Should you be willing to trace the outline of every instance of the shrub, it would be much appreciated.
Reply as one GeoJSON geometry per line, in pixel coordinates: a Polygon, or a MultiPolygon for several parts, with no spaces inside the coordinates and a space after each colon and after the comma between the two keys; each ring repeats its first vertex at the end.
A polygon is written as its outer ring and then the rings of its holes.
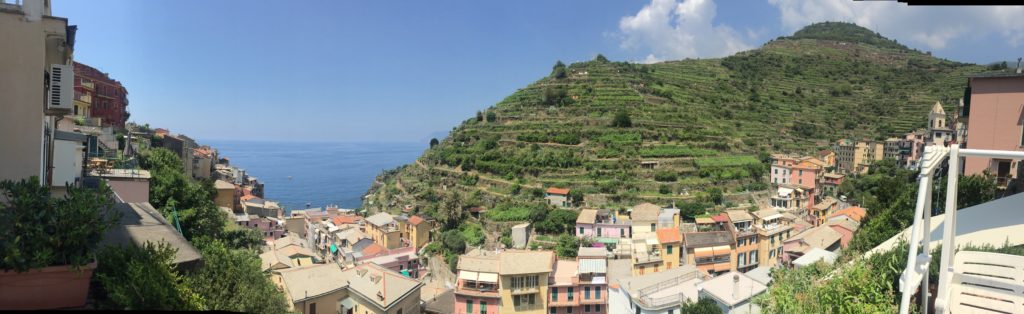
{"type": "Polygon", "coordinates": [[[197,294],[184,284],[183,278],[171,264],[177,250],[162,242],[157,245],[148,242],[142,247],[131,246],[115,247],[106,247],[99,251],[98,258],[99,262],[95,277],[99,285],[94,295],[99,309],[160,310],[200,310],[204,308],[202,297],[197,294]]]}
{"type": "Polygon", "coordinates": [[[670,171],[666,170],[662,170],[655,173],[654,177],[656,181],[663,182],[674,182],[677,180],[677,176],[675,172],[670,171]]]}
{"type": "Polygon", "coordinates": [[[611,126],[616,127],[625,128],[632,127],[632,123],[631,118],[627,111],[623,110],[617,113],[614,117],[611,126]]]}
{"type": "Polygon", "coordinates": [[[40,185],[38,177],[34,177],[16,182],[10,180],[0,181],[0,199],[7,199],[0,203],[0,240],[0,269],[21,272],[50,266],[65,265],[77,268],[94,261],[94,254],[105,232],[116,224],[120,217],[113,209],[113,200],[109,189],[104,183],[96,190],[69,186],[65,197],[57,199],[51,198],[49,188],[40,185]]]}

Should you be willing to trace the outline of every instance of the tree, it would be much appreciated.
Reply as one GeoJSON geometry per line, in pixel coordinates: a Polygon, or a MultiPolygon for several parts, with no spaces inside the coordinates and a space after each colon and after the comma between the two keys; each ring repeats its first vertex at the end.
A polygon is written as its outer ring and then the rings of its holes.
{"type": "Polygon", "coordinates": [[[632,122],[630,116],[627,111],[621,110],[615,115],[612,121],[612,126],[615,127],[625,128],[632,127],[632,122]]]}
{"type": "Polygon", "coordinates": [[[242,229],[237,229],[224,231],[221,237],[226,246],[233,249],[241,249],[256,250],[263,246],[266,242],[264,239],[263,233],[256,229],[244,228],[242,229]]]}
{"type": "Polygon", "coordinates": [[[598,54],[595,58],[594,60],[598,62],[606,63],[610,61],[607,58],[601,54],[598,54]]]}
{"type": "Polygon", "coordinates": [[[558,257],[565,258],[574,258],[578,255],[578,251],[581,246],[589,246],[590,244],[588,240],[582,239],[567,233],[563,233],[558,238],[555,250],[558,257]]]}
{"type": "Polygon", "coordinates": [[[492,111],[488,111],[486,115],[488,123],[489,122],[496,122],[497,120],[496,113],[492,111]]]}
{"type": "Polygon", "coordinates": [[[261,270],[260,261],[251,251],[241,250],[231,250],[222,243],[213,239],[204,238],[193,242],[201,250],[204,263],[203,267],[187,276],[185,281],[194,292],[204,297],[206,306],[205,310],[256,313],[282,313],[287,312],[287,304],[284,296],[261,270]]]}
{"type": "Polygon", "coordinates": [[[462,233],[457,230],[449,230],[441,233],[441,241],[444,245],[446,250],[455,254],[461,254],[465,252],[466,246],[466,241],[462,233]]]}
{"type": "Polygon", "coordinates": [[[429,143],[429,147],[432,148],[433,148],[439,144],[439,142],[437,138],[432,138],[429,143]]]}
{"type": "Polygon", "coordinates": [[[690,302],[688,301],[682,304],[680,309],[680,313],[709,314],[720,314],[724,312],[720,309],[714,301],[708,298],[699,298],[698,302],[690,302]]]}
{"type": "Polygon", "coordinates": [[[98,265],[95,276],[98,289],[93,292],[98,309],[121,310],[201,310],[205,307],[203,298],[189,288],[172,264],[176,251],[177,250],[162,242],[158,244],[146,243],[141,248],[133,245],[114,247],[106,247],[100,251],[97,257],[98,265]]]}
{"type": "Polygon", "coordinates": [[[476,114],[476,120],[479,121],[483,121],[484,119],[483,113],[481,111],[477,111],[476,114]]]}
{"type": "Polygon", "coordinates": [[[558,60],[554,66],[553,65],[551,76],[557,79],[563,79],[567,77],[566,69],[564,64],[559,60],[559,62],[558,60]]]}
{"type": "Polygon", "coordinates": [[[717,187],[713,187],[708,190],[708,200],[712,202],[717,205],[721,204],[724,198],[723,192],[721,188],[717,187]]]}

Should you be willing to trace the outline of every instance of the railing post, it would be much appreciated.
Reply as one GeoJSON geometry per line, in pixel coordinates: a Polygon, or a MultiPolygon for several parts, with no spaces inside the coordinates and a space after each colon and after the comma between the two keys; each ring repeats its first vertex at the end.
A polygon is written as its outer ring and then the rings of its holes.
{"type": "Polygon", "coordinates": [[[959,148],[956,144],[950,147],[949,166],[949,171],[947,171],[947,184],[944,226],[941,258],[938,266],[940,275],[935,306],[936,312],[943,313],[949,312],[947,306],[951,281],[953,261],[953,255],[955,252],[956,223],[957,211],[958,182],[960,174],[960,157],[959,148]]]}

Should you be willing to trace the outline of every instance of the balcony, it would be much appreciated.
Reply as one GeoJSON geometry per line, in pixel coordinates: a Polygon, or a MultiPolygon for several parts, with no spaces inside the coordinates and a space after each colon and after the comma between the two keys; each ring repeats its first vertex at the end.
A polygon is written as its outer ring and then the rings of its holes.
{"type": "MultiPolygon", "coordinates": [[[[568,295],[564,293],[558,293],[556,299],[549,298],[548,306],[553,307],[561,307],[580,306],[580,296],[578,291],[574,291],[572,300],[569,300],[566,296],[568,295]]],[[[560,292],[565,292],[562,288],[560,292]]]]}
{"type": "MultiPolygon", "coordinates": [[[[1023,274],[1024,257],[1004,254],[961,250],[954,251],[958,246],[956,237],[961,236],[978,244],[979,233],[991,233],[985,237],[1004,239],[988,241],[1010,241],[1008,237],[1020,231],[1000,231],[1012,226],[1007,220],[1014,221],[1020,207],[1019,197],[1014,196],[978,205],[967,210],[987,210],[992,212],[976,217],[973,212],[965,218],[964,225],[958,226],[957,194],[962,157],[979,157],[1012,159],[1019,160],[1024,159],[1024,152],[971,149],[962,149],[957,146],[943,147],[935,145],[926,147],[921,162],[917,200],[914,212],[914,222],[909,232],[907,265],[902,274],[899,283],[901,295],[899,314],[910,313],[912,297],[920,290],[924,296],[928,294],[930,278],[928,274],[932,257],[932,220],[942,224],[938,285],[934,298],[934,310],[939,313],[958,312],[980,312],[1019,313],[1024,299],[1020,292],[1024,290],[1023,274]],[[949,172],[946,190],[945,215],[933,217],[932,197],[936,171],[947,159],[949,172]]],[[[929,298],[921,297],[920,307],[923,313],[929,310],[929,298]]]]}
{"type": "Polygon", "coordinates": [[[522,286],[518,287],[510,287],[509,290],[512,295],[518,295],[535,294],[540,292],[539,286],[522,286]]]}
{"type": "Polygon", "coordinates": [[[462,280],[461,283],[455,291],[456,294],[478,297],[491,297],[495,298],[500,297],[497,284],[493,283],[471,281],[469,280],[462,280]]]}

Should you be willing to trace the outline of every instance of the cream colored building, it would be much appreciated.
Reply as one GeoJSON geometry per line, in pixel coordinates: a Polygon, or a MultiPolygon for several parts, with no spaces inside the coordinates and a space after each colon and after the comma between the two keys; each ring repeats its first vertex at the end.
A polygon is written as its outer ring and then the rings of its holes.
{"type": "Polygon", "coordinates": [[[500,313],[523,313],[546,314],[548,310],[547,298],[548,294],[548,280],[555,262],[555,254],[551,251],[528,251],[512,250],[503,252],[499,258],[499,290],[501,297],[500,313]]]}
{"type": "Polygon", "coordinates": [[[0,101],[3,106],[0,118],[0,148],[4,152],[0,157],[0,180],[8,179],[19,180],[37,176],[44,185],[50,185],[53,147],[56,119],[72,112],[74,83],[72,60],[75,26],[69,27],[67,18],[51,16],[50,0],[25,0],[22,5],[6,3],[0,3],[0,37],[2,41],[0,52],[0,101]],[[62,110],[47,110],[47,94],[55,96],[56,104],[67,104],[62,110]],[[62,83],[62,94],[52,94],[57,88],[49,89],[47,78],[52,83],[59,79],[62,83]],[[52,64],[68,66],[60,73],[51,73],[52,64]]]}
{"type": "Polygon", "coordinates": [[[334,313],[345,314],[349,313],[402,314],[419,313],[420,291],[422,283],[371,263],[344,270],[334,264],[323,264],[307,267],[277,270],[272,273],[271,279],[284,292],[290,306],[288,310],[306,314],[323,313],[334,313]]]}

